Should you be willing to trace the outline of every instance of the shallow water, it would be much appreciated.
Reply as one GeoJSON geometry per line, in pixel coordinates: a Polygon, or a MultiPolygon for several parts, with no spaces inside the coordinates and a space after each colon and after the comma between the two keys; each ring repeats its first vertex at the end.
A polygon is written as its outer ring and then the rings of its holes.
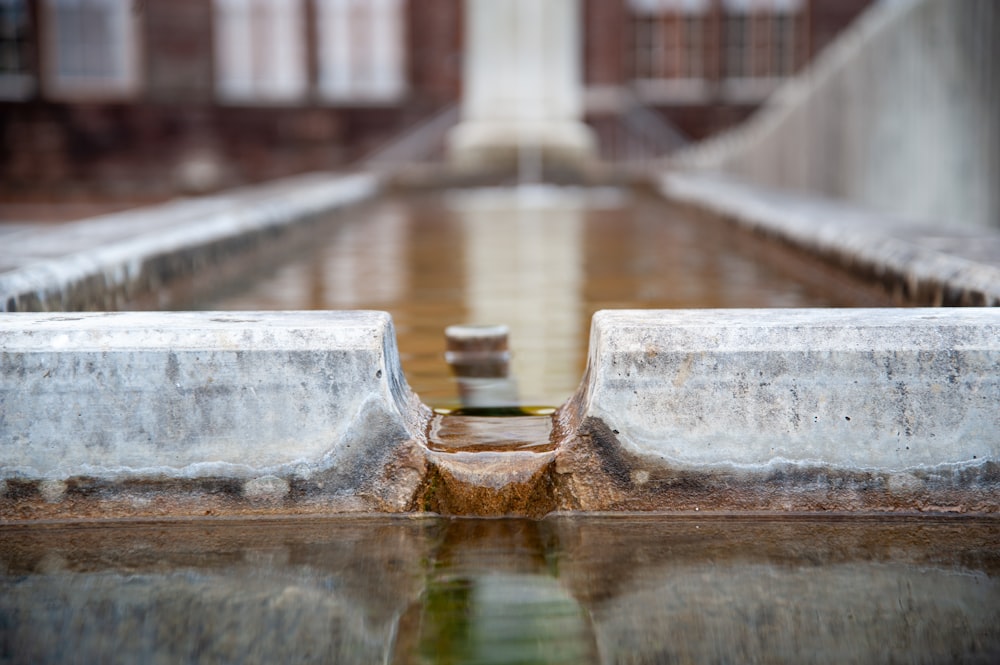
{"type": "Polygon", "coordinates": [[[411,387],[431,406],[453,407],[459,403],[456,386],[443,359],[445,326],[460,323],[509,325],[513,377],[504,392],[512,404],[559,405],[576,389],[585,365],[590,319],[595,311],[606,308],[675,308],[852,306],[871,303],[872,295],[810,260],[793,255],[712,218],[684,211],[658,198],[622,190],[538,188],[457,191],[384,199],[332,217],[279,263],[263,263],[207,296],[178,306],[202,309],[377,309],[389,311],[394,318],[404,371],[411,387]]]}
{"type": "Polygon", "coordinates": [[[198,522],[148,525],[0,527],[0,663],[112,662],[355,663],[586,663],[765,662],[770,663],[999,662],[1000,643],[1000,521],[961,519],[710,518],[618,515],[613,517],[553,516],[540,521],[422,518],[357,518],[255,522],[198,522]]]}

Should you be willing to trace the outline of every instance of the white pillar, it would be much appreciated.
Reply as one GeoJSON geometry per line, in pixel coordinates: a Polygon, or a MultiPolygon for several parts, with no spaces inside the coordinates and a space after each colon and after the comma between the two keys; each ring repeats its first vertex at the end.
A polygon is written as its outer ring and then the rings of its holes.
{"type": "Polygon", "coordinates": [[[520,147],[539,151],[546,162],[579,163],[594,154],[594,140],[590,130],[582,121],[582,90],[580,21],[578,0],[466,0],[466,42],[463,78],[462,120],[449,137],[449,150],[454,163],[476,166],[507,165],[517,162],[520,147]]]}

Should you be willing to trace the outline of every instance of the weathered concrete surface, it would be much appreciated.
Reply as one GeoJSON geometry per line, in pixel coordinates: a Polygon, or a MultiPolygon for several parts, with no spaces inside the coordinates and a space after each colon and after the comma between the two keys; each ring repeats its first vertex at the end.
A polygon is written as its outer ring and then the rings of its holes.
{"type": "Polygon", "coordinates": [[[0,259],[0,311],[57,311],[112,310],[144,294],[156,292],[161,286],[268,242],[300,222],[374,196],[382,186],[378,175],[314,173],[207,197],[184,200],[109,215],[53,227],[30,228],[4,236],[7,251],[0,259]]]}
{"type": "Polygon", "coordinates": [[[656,183],[660,191],[669,199],[719,215],[744,228],[814,254],[848,271],[882,286],[900,303],[924,306],[1000,306],[1000,231],[988,228],[962,229],[915,225],[910,221],[877,213],[845,202],[760,186],[719,174],[673,172],[663,174],[656,183]]]}
{"type": "Polygon", "coordinates": [[[799,75],[787,82],[749,122],[676,156],[675,163],[692,168],[724,171],[763,186],[780,187],[840,198],[879,212],[917,221],[930,221],[937,227],[1000,228],[1000,190],[997,186],[1000,155],[1000,6],[994,0],[907,0],[876,3],[799,75]]]}
{"type": "Polygon", "coordinates": [[[603,311],[594,316],[588,372],[577,394],[552,417],[443,416],[432,418],[402,377],[390,316],[379,312],[8,314],[0,320],[0,520],[169,515],[435,511],[447,514],[540,516],[552,510],[843,511],[1000,512],[1000,309],[603,311]]]}
{"type": "Polygon", "coordinates": [[[546,415],[510,416],[492,416],[434,415],[428,428],[427,447],[428,471],[414,507],[421,510],[450,515],[499,516],[508,515],[541,517],[556,508],[552,482],[552,470],[556,447],[552,437],[552,418],[546,415]]]}
{"type": "Polygon", "coordinates": [[[429,412],[409,389],[400,369],[391,317],[381,312],[9,314],[0,318],[0,518],[56,516],[282,512],[398,511],[407,508],[423,473],[422,441],[429,412]]]}
{"type": "Polygon", "coordinates": [[[913,309],[905,310],[735,310],[603,311],[594,315],[587,374],[578,393],[557,415],[560,444],[556,462],[558,490],[563,507],[593,510],[631,508],[693,510],[943,510],[996,512],[1000,505],[1000,309],[913,309]]]}

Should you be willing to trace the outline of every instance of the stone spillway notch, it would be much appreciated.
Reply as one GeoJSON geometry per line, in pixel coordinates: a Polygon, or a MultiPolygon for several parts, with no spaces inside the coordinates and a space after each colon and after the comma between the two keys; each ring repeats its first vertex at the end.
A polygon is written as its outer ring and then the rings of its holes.
{"type": "Polygon", "coordinates": [[[531,411],[509,408],[436,414],[429,422],[427,440],[428,471],[413,508],[419,510],[451,515],[495,516],[512,515],[539,517],[557,508],[552,477],[557,445],[552,438],[552,409],[531,411]]]}
{"type": "Polygon", "coordinates": [[[409,389],[400,367],[391,318],[386,312],[260,312],[5,314],[0,321],[0,520],[288,513],[395,512],[407,509],[424,473],[422,442],[430,412],[409,389]]]}

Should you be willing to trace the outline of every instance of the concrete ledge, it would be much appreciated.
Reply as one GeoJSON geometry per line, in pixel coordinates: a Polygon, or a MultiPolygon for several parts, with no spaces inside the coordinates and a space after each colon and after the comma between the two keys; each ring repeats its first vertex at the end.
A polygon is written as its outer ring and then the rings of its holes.
{"type": "Polygon", "coordinates": [[[389,315],[379,312],[23,314],[0,316],[0,519],[414,511],[429,508],[474,515],[484,492],[521,514],[549,510],[1000,512],[1000,309],[600,311],[593,319],[587,375],[575,397],[555,414],[543,454],[531,456],[519,445],[514,450],[429,450],[430,412],[405,385],[389,315]]]}
{"type": "Polygon", "coordinates": [[[881,284],[902,303],[926,306],[1000,306],[1000,234],[991,229],[925,229],[842,202],[758,186],[719,174],[673,172],[661,175],[658,185],[661,193],[672,200],[706,210],[762,235],[770,236],[824,258],[855,274],[881,284]]]}
{"type": "Polygon", "coordinates": [[[557,461],[566,507],[587,509],[654,508],[693,510],[948,510],[996,512],[1000,504],[1000,309],[861,310],[744,310],[602,311],[593,318],[587,375],[577,395],[560,411],[558,426],[563,440],[557,461]]]}
{"type": "Polygon", "coordinates": [[[931,221],[937,228],[996,228],[1000,217],[1000,200],[995,175],[1000,165],[1000,105],[1000,42],[995,38],[1000,6],[990,0],[943,2],[936,0],[907,0],[899,2],[875,2],[843,31],[799,74],[785,81],[754,116],[737,127],[671,156],[671,162],[681,167],[724,171],[759,184],[839,198],[884,214],[931,221]]]}
{"type": "Polygon", "coordinates": [[[1,518],[96,515],[104,517],[151,514],[288,512],[397,511],[406,509],[424,471],[420,450],[429,413],[407,386],[400,368],[391,318],[383,312],[9,314],[0,318],[0,509],[1,518]]]}
{"type": "Polygon", "coordinates": [[[260,244],[298,222],[373,197],[381,186],[379,177],[369,174],[343,175],[318,172],[213,196],[179,201],[119,213],[5,238],[8,249],[19,258],[9,270],[0,274],[0,311],[57,311],[112,310],[142,294],[152,292],[172,280],[185,276],[260,244]]]}

